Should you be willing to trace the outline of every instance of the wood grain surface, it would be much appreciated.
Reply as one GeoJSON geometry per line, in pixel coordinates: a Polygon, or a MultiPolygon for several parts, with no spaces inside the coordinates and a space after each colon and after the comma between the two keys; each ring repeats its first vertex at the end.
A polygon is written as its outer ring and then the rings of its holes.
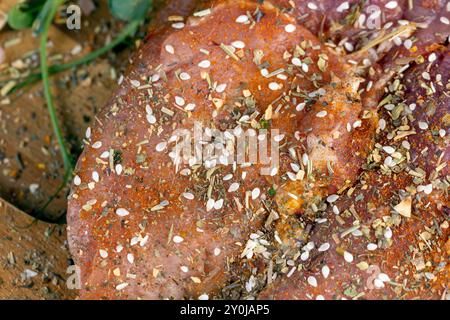
{"type": "Polygon", "coordinates": [[[71,262],[67,246],[65,226],[53,225],[37,221],[6,202],[0,199],[0,299],[68,299],[76,297],[76,291],[67,289],[66,278],[71,274],[66,272],[71,262]]]}

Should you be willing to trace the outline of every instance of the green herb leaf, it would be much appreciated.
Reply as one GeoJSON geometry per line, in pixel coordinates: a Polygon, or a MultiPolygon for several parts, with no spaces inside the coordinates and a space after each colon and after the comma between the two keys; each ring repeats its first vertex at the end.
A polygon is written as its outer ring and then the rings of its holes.
{"type": "Polygon", "coordinates": [[[130,0],[126,1],[120,0],[108,0],[110,10],[114,17],[126,21],[138,20],[142,19],[150,8],[152,4],[152,0],[130,0]]]}
{"type": "Polygon", "coordinates": [[[20,4],[16,4],[8,13],[8,24],[11,28],[16,30],[25,29],[31,27],[36,16],[33,12],[23,10],[22,5],[20,4]]]}
{"type": "Polygon", "coordinates": [[[274,197],[276,194],[276,190],[272,187],[268,190],[268,194],[270,197],[274,197]]]}

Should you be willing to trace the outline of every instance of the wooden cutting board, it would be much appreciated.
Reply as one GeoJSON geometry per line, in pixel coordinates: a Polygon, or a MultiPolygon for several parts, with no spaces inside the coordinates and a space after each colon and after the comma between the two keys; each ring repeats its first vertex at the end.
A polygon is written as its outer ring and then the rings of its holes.
{"type": "MultiPolygon", "coordinates": [[[[62,181],[63,169],[59,148],[51,126],[41,83],[37,83],[11,95],[0,97],[0,196],[24,211],[34,215],[55,192],[62,181]]],[[[117,81],[115,77],[120,70],[114,70],[106,55],[87,66],[51,77],[51,85],[59,122],[65,137],[70,142],[72,153],[76,155],[81,151],[83,137],[87,127],[94,119],[96,113],[105,103],[117,81]]],[[[105,18],[101,18],[102,12],[107,11],[107,7],[102,10],[97,10],[94,17],[90,17],[83,20],[84,33],[77,33],[66,29],[63,25],[51,27],[49,34],[49,44],[48,51],[50,63],[64,63],[78,58],[91,51],[91,39],[86,36],[99,38],[98,43],[105,43],[108,32],[92,32],[109,21],[105,18]]],[[[0,80],[11,79],[14,74],[26,72],[29,62],[38,59],[39,39],[33,36],[30,30],[16,31],[5,29],[0,32],[0,45],[3,49],[5,60],[0,67],[0,80]]],[[[66,209],[67,187],[45,211],[46,216],[50,219],[63,215],[66,209]]],[[[110,54],[110,58],[115,56],[110,54]]]]}
{"type": "Polygon", "coordinates": [[[6,202],[0,199],[0,299],[71,299],[76,297],[76,291],[69,289],[66,285],[66,280],[73,273],[70,269],[66,272],[71,262],[67,246],[65,226],[53,225],[37,221],[6,202]]]}

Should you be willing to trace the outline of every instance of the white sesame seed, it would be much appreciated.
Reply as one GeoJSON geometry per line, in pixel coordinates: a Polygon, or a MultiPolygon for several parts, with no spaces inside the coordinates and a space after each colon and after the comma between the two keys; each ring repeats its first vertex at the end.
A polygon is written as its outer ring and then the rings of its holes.
{"type": "Polygon", "coordinates": [[[129,211],[124,208],[119,208],[117,209],[116,210],[116,214],[121,217],[122,217],[126,216],[130,214],[129,211]]]}
{"type": "Polygon", "coordinates": [[[183,195],[182,196],[187,199],[189,200],[193,200],[194,199],[194,195],[192,193],[186,192],[181,194],[183,195]]]}
{"type": "Polygon", "coordinates": [[[258,198],[260,195],[260,189],[258,188],[254,188],[252,191],[251,196],[252,194],[252,199],[254,200],[258,198]]]}
{"type": "Polygon", "coordinates": [[[384,237],[387,239],[391,239],[393,234],[392,235],[392,231],[390,227],[387,227],[384,233],[384,237]]]}
{"type": "Polygon", "coordinates": [[[412,44],[412,40],[410,39],[406,39],[403,44],[405,48],[409,50],[410,48],[411,50],[412,44]]]}
{"type": "Polygon", "coordinates": [[[398,5],[397,1],[388,1],[390,2],[386,3],[385,8],[390,9],[395,9],[398,5]]]}
{"type": "Polygon", "coordinates": [[[155,124],[156,122],[156,117],[152,114],[148,114],[147,113],[146,118],[149,124],[155,124]]]}
{"type": "Polygon", "coordinates": [[[362,26],[360,27],[364,26],[365,20],[366,22],[366,15],[363,13],[361,13],[358,18],[358,22],[359,26],[362,26]]]}
{"type": "Polygon", "coordinates": [[[346,1],[345,1],[336,8],[336,11],[340,13],[348,9],[349,9],[349,3],[346,1]]]}
{"type": "Polygon", "coordinates": [[[429,63],[430,62],[432,62],[436,61],[437,57],[438,56],[434,53],[431,53],[428,58],[429,63]]]}
{"type": "Polygon", "coordinates": [[[201,295],[198,297],[198,300],[209,300],[209,298],[208,294],[205,293],[201,295]]]}
{"type": "Polygon", "coordinates": [[[97,171],[93,171],[92,174],[92,178],[95,182],[99,182],[99,175],[97,171]]]}
{"type": "Polygon", "coordinates": [[[262,76],[267,77],[269,75],[269,71],[265,68],[262,68],[260,72],[262,76]]]}
{"type": "Polygon", "coordinates": [[[303,103],[299,103],[296,107],[296,111],[302,111],[306,105],[306,103],[302,102],[303,103]]]}
{"type": "Polygon", "coordinates": [[[234,47],[238,49],[243,49],[245,47],[245,43],[242,41],[234,41],[230,44],[234,47]]]}
{"type": "Polygon", "coordinates": [[[167,142],[164,141],[159,143],[156,146],[156,151],[159,152],[163,151],[166,147],[167,146],[167,142]]]}
{"type": "Polygon", "coordinates": [[[349,42],[345,42],[344,45],[345,49],[349,52],[351,52],[355,49],[354,48],[353,44],[349,42]]]}
{"type": "Polygon", "coordinates": [[[232,179],[233,175],[232,174],[228,174],[223,177],[223,181],[227,181],[232,179]]]}
{"type": "Polygon", "coordinates": [[[303,261],[307,261],[309,257],[309,251],[305,251],[301,254],[300,259],[303,261]]]}
{"type": "Polygon", "coordinates": [[[128,253],[130,254],[127,254],[127,259],[130,264],[133,264],[134,262],[134,255],[132,253],[128,253]]]}
{"type": "Polygon", "coordinates": [[[89,139],[91,138],[91,128],[89,127],[86,129],[85,136],[88,140],[89,139]]]}
{"type": "Polygon", "coordinates": [[[381,280],[377,278],[378,279],[373,280],[375,281],[373,282],[375,287],[378,288],[383,288],[384,286],[383,280],[382,282],[381,280]]]}
{"type": "Polygon", "coordinates": [[[134,237],[130,240],[130,245],[132,246],[136,245],[139,241],[139,237],[136,236],[134,237]]]}
{"type": "Polygon", "coordinates": [[[440,18],[441,23],[448,25],[450,24],[450,20],[446,17],[442,16],[440,18]]]}
{"type": "Polygon", "coordinates": [[[309,157],[308,154],[304,153],[302,156],[302,161],[303,165],[307,166],[309,161],[309,157]]]}
{"type": "Polygon", "coordinates": [[[270,172],[270,176],[275,176],[278,172],[278,168],[277,167],[273,167],[270,172]]]}
{"type": "Polygon", "coordinates": [[[173,237],[173,242],[177,244],[181,243],[185,240],[180,236],[177,235],[173,237]]]}
{"type": "Polygon", "coordinates": [[[372,251],[376,250],[378,246],[377,245],[373,243],[369,243],[367,246],[367,250],[372,251]]]}
{"type": "Polygon", "coordinates": [[[181,266],[180,268],[182,272],[187,273],[189,270],[190,269],[186,266],[181,266]]]}
{"type": "Polygon", "coordinates": [[[428,125],[426,122],[420,121],[418,123],[420,129],[425,130],[427,130],[429,126],[428,125]]]}
{"type": "Polygon", "coordinates": [[[93,145],[92,143],[92,148],[97,149],[98,149],[102,146],[102,142],[100,141],[95,142],[93,145]]]}
{"type": "Polygon", "coordinates": [[[381,273],[378,275],[378,279],[379,279],[384,282],[388,282],[390,281],[390,277],[386,274],[385,273],[381,273]]]}
{"type": "Polygon", "coordinates": [[[302,63],[302,66],[301,67],[303,72],[307,73],[309,70],[309,68],[307,64],[306,63],[302,63]]]}
{"type": "Polygon", "coordinates": [[[219,84],[216,88],[216,92],[220,93],[224,92],[227,86],[227,84],[219,84]]]}
{"type": "Polygon", "coordinates": [[[179,96],[175,96],[175,103],[180,106],[184,106],[185,102],[184,98],[183,98],[179,96]]]}
{"type": "Polygon", "coordinates": [[[292,24],[289,24],[284,27],[286,28],[284,28],[287,33],[291,33],[295,31],[296,30],[296,26],[292,24]]]}
{"type": "Polygon", "coordinates": [[[215,248],[214,250],[214,254],[215,256],[219,256],[221,252],[221,249],[219,248],[215,248]]]}
{"type": "Polygon", "coordinates": [[[110,154],[109,151],[104,151],[100,156],[100,158],[104,159],[108,158],[110,154]]]}
{"type": "Polygon", "coordinates": [[[310,1],[307,5],[308,8],[312,10],[317,10],[318,8],[316,4],[311,2],[310,1]]]}
{"type": "Polygon", "coordinates": [[[146,243],[147,243],[149,239],[149,235],[146,235],[145,237],[141,239],[139,245],[142,247],[144,247],[146,243]]]}
{"type": "Polygon", "coordinates": [[[291,61],[293,65],[300,67],[301,67],[302,63],[300,59],[296,57],[294,57],[291,61]]]}
{"type": "Polygon", "coordinates": [[[327,115],[327,111],[323,110],[321,111],[316,114],[316,117],[321,118],[325,117],[327,115]]]}
{"type": "Polygon", "coordinates": [[[239,15],[235,21],[238,23],[246,23],[250,20],[249,19],[247,15],[240,15],[240,17],[239,15]]]}
{"type": "Polygon", "coordinates": [[[446,131],[444,129],[440,129],[439,131],[439,135],[440,137],[444,137],[446,135],[446,131]]]}
{"type": "Polygon", "coordinates": [[[327,202],[332,203],[339,199],[339,196],[335,194],[331,195],[327,197],[327,202]]]}
{"type": "Polygon", "coordinates": [[[183,29],[185,25],[183,22],[176,22],[178,23],[173,23],[172,26],[172,28],[177,29],[183,29]]]}
{"type": "Polygon", "coordinates": [[[291,172],[287,172],[287,174],[288,176],[291,181],[296,181],[297,179],[297,177],[295,173],[291,172]]]}
{"type": "Polygon", "coordinates": [[[418,186],[417,189],[418,192],[424,192],[426,194],[431,194],[431,193],[433,189],[433,188],[432,184],[429,184],[424,186],[422,185],[418,186]]]}
{"type": "Polygon", "coordinates": [[[76,175],[73,180],[74,185],[79,186],[81,183],[81,178],[77,175],[76,175]]]}
{"type": "Polygon", "coordinates": [[[282,87],[283,86],[275,82],[270,82],[268,86],[270,90],[277,91],[275,90],[280,90],[282,87]]]}
{"type": "Polygon", "coordinates": [[[395,166],[395,161],[392,160],[394,159],[390,156],[389,156],[384,160],[384,164],[389,167],[394,166],[395,166]]]}
{"type": "Polygon", "coordinates": [[[190,103],[186,105],[184,109],[187,111],[193,111],[195,109],[196,105],[194,103],[190,103]]]}
{"type": "Polygon", "coordinates": [[[334,214],[337,215],[341,214],[340,213],[339,209],[335,204],[332,209],[334,214]]]}
{"type": "Polygon", "coordinates": [[[431,78],[429,73],[428,72],[424,72],[423,71],[422,76],[425,80],[430,80],[431,78]]]}
{"type": "Polygon", "coordinates": [[[318,249],[319,252],[323,252],[327,251],[330,247],[330,245],[327,241],[327,243],[323,243],[318,249]]]}
{"type": "Polygon", "coordinates": [[[291,167],[294,172],[298,172],[300,170],[300,166],[296,163],[290,163],[290,165],[291,167]]]}
{"type": "Polygon", "coordinates": [[[384,146],[383,149],[386,153],[391,154],[392,154],[396,151],[395,150],[393,147],[389,146],[384,146]]]}
{"type": "Polygon", "coordinates": [[[216,201],[215,200],[214,209],[219,210],[223,207],[224,199],[220,199],[216,201]]]}
{"type": "Polygon", "coordinates": [[[181,72],[180,75],[179,74],[180,79],[185,81],[191,79],[191,78],[189,74],[185,72],[181,72]]]}
{"type": "Polygon", "coordinates": [[[330,273],[330,268],[326,265],[325,264],[322,268],[322,274],[326,280],[326,277],[327,279],[330,273]]]}
{"type": "Polygon", "coordinates": [[[140,87],[141,84],[140,83],[138,80],[131,80],[130,82],[132,86],[138,88],[136,87],[140,87]]]}
{"type": "Polygon", "coordinates": [[[313,287],[317,287],[317,279],[313,276],[309,276],[307,279],[308,284],[312,286],[313,287]]]}
{"type": "Polygon", "coordinates": [[[353,255],[350,253],[346,251],[344,251],[344,260],[349,263],[353,262],[353,255]]]}
{"type": "Polygon", "coordinates": [[[205,60],[201,61],[198,65],[199,67],[204,68],[209,68],[211,66],[211,62],[208,60],[205,60]]]}
{"type": "Polygon", "coordinates": [[[152,83],[153,82],[157,82],[160,78],[160,74],[156,73],[157,74],[153,74],[151,78],[152,83]]]}
{"type": "Polygon", "coordinates": [[[128,283],[122,283],[116,286],[116,290],[120,291],[121,290],[122,290],[128,286],[128,283]]]}
{"type": "Polygon", "coordinates": [[[175,53],[175,51],[173,46],[168,44],[168,45],[165,46],[165,49],[168,53],[173,54],[175,53]]]}
{"type": "Polygon", "coordinates": [[[239,188],[239,183],[235,182],[231,184],[228,190],[228,192],[234,192],[238,190],[239,188]]]}
{"type": "Polygon", "coordinates": [[[208,200],[206,206],[207,211],[209,211],[214,208],[215,200],[211,198],[209,199],[208,200]]]}
{"type": "Polygon", "coordinates": [[[102,258],[107,258],[108,256],[108,252],[106,250],[102,249],[101,250],[100,248],[99,253],[102,258]]]}
{"type": "Polygon", "coordinates": [[[283,134],[278,134],[280,135],[276,135],[274,138],[275,141],[278,142],[282,141],[284,139],[285,135],[283,134]]]}

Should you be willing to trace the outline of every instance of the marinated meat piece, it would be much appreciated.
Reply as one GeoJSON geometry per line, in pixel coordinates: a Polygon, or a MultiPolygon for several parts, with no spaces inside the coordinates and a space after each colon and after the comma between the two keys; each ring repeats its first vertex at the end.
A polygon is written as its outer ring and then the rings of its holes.
{"type": "Polygon", "coordinates": [[[441,299],[448,288],[450,266],[448,265],[450,237],[448,214],[450,204],[448,196],[450,153],[450,123],[446,120],[450,113],[449,84],[450,50],[445,50],[427,56],[426,61],[409,69],[399,84],[392,86],[383,104],[385,110],[380,120],[380,136],[367,164],[375,169],[363,173],[359,184],[342,196],[332,195],[328,197],[329,209],[321,221],[315,227],[306,245],[300,251],[308,251],[308,259],[299,259],[291,275],[275,282],[261,294],[259,298],[284,299],[411,299],[415,298],[430,299],[441,299]],[[395,110],[391,109],[390,105],[396,105],[395,110]]]}
{"type": "MultiPolygon", "coordinates": [[[[404,83],[407,88],[422,88],[408,92],[396,82],[386,85],[395,74],[426,55],[433,69],[444,64],[444,53],[439,53],[439,62],[433,63],[448,30],[443,29],[419,39],[409,36],[417,28],[417,34],[435,26],[438,14],[444,15],[442,4],[433,5],[428,20],[426,12],[410,17],[419,24],[393,23],[406,14],[406,1],[376,1],[382,8],[383,29],[361,28],[355,20],[369,3],[360,8],[351,0],[348,9],[335,10],[335,1],[319,2],[317,6],[301,1],[192,1],[177,7],[170,1],[167,9],[157,15],[156,21],[168,21],[152,27],[145,42],[130,61],[130,67],[115,93],[86,134],[86,147],[78,162],[68,209],[69,243],[76,263],[81,269],[81,299],[141,298],[146,299],[216,297],[227,284],[241,281],[257,270],[274,271],[251,258],[256,254],[270,260],[270,254],[254,243],[263,229],[270,238],[270,222],[277,219],[275,237],[283,244],[277,250],[298,250],[299,241],[305,240],[309,231],[303,222],[316,223],[326,199],[340,208],[360,206],[360,229],[366,230],[378,213],[380,222],[376,230],[397,224],[398,219],[386,220],[391,203],[411,199],[418,216],[431,209],[434,224],[439,223],[440,236],[447,232],[440,212],[449,206],[445,201],[445,165],[449,157],[442,152],[442,137],[420,138],[417,144],[404,123],[423,116],[417,109],[392,110],[389,102],[378,103],[387,88],[394,88],[396,103],[414,94],[433,96],[440,108],[428,116],[433,120],[446,106],[446,77],[426,69],[442,83],[438,89],[427,81],[404,83]],[[419,177],[399,171],[393,164],[419,166],[431,163],[432,149],[442,155],[432,170],[440,168],[433,177],[441,181],[430,195],[428,182],[413,192],[411,187],[419,177]],[[381,167],[383,177],[376,171],[364,172],[359,183],[353,188],[363,167],[372,169],[380,167],[380,144],[390,140],[390,147],[409,139],[410,152],[401,158],[396,150],[381,167]],[[374,137],[386,121],[379,119],[378,111],[381,106],[397,117],[393,123],[403,137],[396,139],[386,134],[374,145],[374,137]],[[279,159],[271,153],[263,164],[259,153],[256,162],[247,154],[267,140],[263,129],[273,130],[271,149],[279,152],[279,159]],[[407,37],[424,46],[417,50],[407,45],[395,46],[407,37]],[[187,20],[181,17],[195,8],[196,12],[187,20]],[[346,37],[353,37],[355,49],[347,43],[346,37]],[[301,219],[293,213],[307,213],[301,219]],[[342,41],[337,47],[332,39],[342,41]],[[238,153],[243,145],[244,155],[238,153]],[[358,189],[361,195],[354,199],[358,189]]],[[[298,271],[289,279],[283,278],[263,293],[262,297],[289,298],[341,297],[349,280],[344,277],[335,283],[328,280],[315,291],[298,292],[306,273],[298,271]]],[[[340,255],[351,245],[333,235],[355,221],[353,208],[335,220],[330,208],[328,222],[314,226],[310,243],[330,243],[329,252],[336,248],[340,255]]],[[[430,233],[431,217],[426,216],[425,225],[402,220],[398,230],[408,233],[409,241],[417,231],[430,233]]],[[[379,246],[391,249],[393,257],[376,256],[373,265],[384,259],[397,263],[398,252],[408,246],[401,240],[394,251],[389,241],[380,240],[379,246]]],[[[426,297],[435,297],[442,289],[442,268],[436,272],[436,289],[426,293],[426,297]]],[[[313,262],[303,267],[311,273],[310,283],[318,282],[313,262]]],[[[391,290],[370,292],[364,297],[390,296],[391,290]]],[[[340,263],[336,254],[329,256],[330,269],[340,263]]],[[[436,248],[442,248],[444,238],[436,238],[436,248]]],[[[356,241],[355,253],[367,244],[356,241]]],[[[436,260],[443,261],[437,249],[436,260]]],[[[355,268],[351,263],[341,268],[355,268]]],[[[318,259],[328,258],[323,252],[318,259]]]]}
{"type": "MultiPolygon", "coordinates": [[[[237,137],[242,130],[262,128],[258,122],[276,100],[293,110],[300,101],[290,95],[290,91],[299,91],[329,83],[332,73],[342,77],[345,71],[339,59],[321,45],[312,34],[269,3],[260,4],[247,1],[232,1],[219,4],[184,23],[175,22],[169,31],[162,31],[141,48],[132,61],[129,72],[107,106],[98,116],[96,124],[87,136],[87,145],[78,163],[76,182],[70,199],[68,217],[71,248],[77,263],[81,268],[82,298],[174,298],[197,297],[205,293],[212,294],[233,278],[232,266],[243,250],[242,246],[252,232],[260,228],[266,213],[262,204],[271,185],[259,171],[259,167],[242,163],[214,168],[186,164],[183,158],[172,149],[180,137],[176,135],[182,129],[193,130],[198,123],[209,129],[231,130],[237,137]],[[322,71],[317,64],[320,55],[326,55],[328,68],[322,71]],[[292,59],[300,55],[306,67],[292,65],[292,59]]],[[[297,127],[283,126],[291,137],[297,127]]]]}

